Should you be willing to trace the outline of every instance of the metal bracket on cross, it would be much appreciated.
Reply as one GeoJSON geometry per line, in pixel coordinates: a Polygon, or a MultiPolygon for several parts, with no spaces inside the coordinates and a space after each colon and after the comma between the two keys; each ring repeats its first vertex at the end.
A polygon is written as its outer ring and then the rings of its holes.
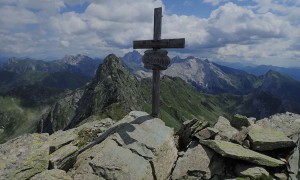
{"type": "Polygon", "coordinates": [[[144,67],[148,69],[153,69],[152,86],[152,117],[159,117],[159,107],[160,101],[159,103],[160,85],[160,70],[166,70],[170,62],[170,58],[166,55],[169,53],[165,50],[159,50],[162,48],[185,48],[185,38],[175,39],[161,39],[162,14],[162,8],[154,8],[154,27],[153,40],[143,40],[133,41],[133,49],[153,49],[145,51],[143,58],[144,67]]]}

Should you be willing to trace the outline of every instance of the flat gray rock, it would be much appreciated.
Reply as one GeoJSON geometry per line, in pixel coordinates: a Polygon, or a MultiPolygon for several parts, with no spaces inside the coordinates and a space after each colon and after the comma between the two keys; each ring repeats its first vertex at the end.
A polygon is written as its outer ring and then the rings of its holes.
{"type": "Polygon", "coordinates": [[[73,155],[78,151],[78,147],[71,144],[67,144],[69,145],[64,146],[56,151],[54,153],[50,154],[50,158],[49,162],[50,168],[60,169],[67,170],[75,163],[71,161],[75,161],[76,157],[71,156],[73,155]]]}
{"type": "Polygon", "coordinates": [[[295,147],[295,144],[292,139],[288,138],[284,133],[272,129],[268,129],[260,127],[256,125],[254,125],[250,127],[248,135],[251,143],[251,149],[259,151],[266,151],[278,149],[283,148],[295,147]]]}
{"type": "Polygon", "coordinates": [[[256,164],[265,166],[274,167],[283,166],[285,163],[281,161],[265,155],[256,152],[251,150],[247,149],[240,145],[225,141],[209,140],[204,140],[199,142],[204,145],[205,145],[221,155],[221,156],[236,159],[242,160],[256,164]]]}

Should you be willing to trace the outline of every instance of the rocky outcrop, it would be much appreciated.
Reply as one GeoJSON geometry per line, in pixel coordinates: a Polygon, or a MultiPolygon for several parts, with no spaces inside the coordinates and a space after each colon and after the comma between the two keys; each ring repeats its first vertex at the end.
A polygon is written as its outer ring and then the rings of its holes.
{"type": "Polygon", "coordinates": [[[86,123],[79,127],[66,131],[58,131],[50,136],[47,134],[26,134],[0,145],[0,179],[29,179],[33,176],[33,179],[54,179],[57,177],[64,179],[70,179],[64,175],[74,164],[80,149],[92,141],[99,135],[106,131],[114,122],[110,119],[105,119],[102,121],[98,121],[86,123]],[[66,171],[48,171],[48,169],[56,168],[61,169],[66,171]]]}
{"type": "MultiPolygon", "coordinates": [[[[87,119],[78,127],[64,131],[58,131],[49,136],[48,134],[30,134],[24,135],[0,145],[0,179],[100,179],[218,179],[232,179],[236,178],[257,179],[290,179],[295,180],[299,178],[299,135],[296,130],[287,131],[279,129],[279,122],[269,122],[265,119],[262,126],[266,127],[263,136],[265,141],[272,138],[275,132],[282,134],[293,132],[291,138],[284,136],[288,141],[297,144],[296,149],[284,147],[270,151],[256,152],[253,142],[245,146],[246,142],[250,142],[252,130],[260,126],[258,122],[247,127],[243,126],[239,129],[232,127],[229,120],[221,117],[214,126],[210,127],[207,121],[194,119],[186,122],[178,135],[180,140],[188,139],[185,143],[186,147],[176,147],[173,129],[166,126],[162,119],[154,118],[144,112],[132,111],[120,121],[116,122],[111,119],[101,119],[96,115],[87,119]],[[271,134],[267,132],[272,128],[272,124],[278,124],[278,129],[273,129],[271,134]],[[225,132],[226,128],[230,133],[225,132]]],[[[273,143],[260,141],[262,145],[267,144],[274,147],[279,146],[274,139],[273,143]]],[[[296,117],[293,115],[278,115],[283,118],[296,117]]],[[[298,121],[287,120],[287,122],[297,125],[298,121]]],[[[277,136],[279,142],[283,141],[277,136]]]]}
{"type": "Polygon", "coordinates": [[[173,136],[173,130],[165,126],[163,122],[160,119],[154,118],[145,113],[139,112],[132,112],[119,122],[115,127],[111,135],[102,142],[82,153],[78,156],[77,161],[71,173],[73,178],[82,177],[87,177],[93,174],[106,179],[166,179],[171,173],[172,168],[177,158],[177,151],[173,136]]]}
{"type": "Polygon", "coordinates": [[[26,134],[0,145],[0,179],[28,179],[37,174],[43,171],[47,170],[49,162],[49,145],[50,144],[46,143],[49,137],[47,134],[26,134]]]}
{"type": "Polygon", "coordinates": [[[286,179],[290,178],[294,180],[299,179],[299,169],[298,165],[299,159],[299,145],[292,151],[294,145],[299,143],[299,136],[300,129],[296,129],[299,125],[298,115],[287,113],[274,116],[267,119],[257,121],[253,118],[249,118],[239,115],[232,116],[235,120],[231,119],[229,120],[221,116],[213,127],[205,127],[196,133],[192,133],[191,128],[196,124],[202,124],[202,122],[190,121],[186,122],[182,129],[187,131],[179,134],[179,139],[188,138],[193,142],[187,144],[187,149],[181,148],[186,151],[179,153],[179,158],[173,172],[173,179],[187,178],[194,179],[200,178],[205,179],[209,177],[213,179],[220,179],[238,177],[249,179],[286,179]],[[218,155],[223,157],[215,159],[216,155],[208,160],[200,160],[204,164],[194,166],[194,160],[199,160],[199,158],[205,158],[210,153],[197,153],[198,157],[192,153],[198,148],[197,141],[204,149],[208,149],[218,155]],[[267,151],[261,152],[257,150],[257,147],[253,140],[254,139],[253,132],[260,129],[260,147],[270,149],[267,151]],[[215,171],[209,171],[216,163],[222,161],[222,166],[217,173],[210,176],[209,172],[217,172],[215,171]],[[201,174],[198,168],[210,167],[206,169],[201,169],[201,174]],[[283,124],[280,130],[280,124],[283,124]],[[223,161],[219,159],[224,159],[223,161]]]}
{"type": "Polygon", "coordinates": [[[40,120],[38,127],[38,132],[43,133],[47,133],[51,134],[57,131],[65,128],[71,121],[74,117],[75,115],[79,100],[80,100],[83,94],[83,89],[77,89],[77,90],[73,92],[69,92],[69,91],[65,93],[63,98],[62,98],[53,105],[48,113],[45,117],[40,120]]]}

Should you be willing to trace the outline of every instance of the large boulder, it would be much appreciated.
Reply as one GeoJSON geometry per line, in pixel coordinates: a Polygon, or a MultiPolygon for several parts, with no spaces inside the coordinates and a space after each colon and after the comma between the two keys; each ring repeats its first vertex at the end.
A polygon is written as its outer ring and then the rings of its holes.
{"type": "Polygon", "coordinates": [[[172,174],[172,179],[210,179],[214,174],[223,175],[223,173],[222,169],[224,169],[223,161],[222,160],[218,154],[206,147],[194,141],[195,142],[192,142],[188,150],[185,152],[183,156],[178,158],[175,168],[172,174]],[[216,161],[212,161],[212,160],[214,156],[219,156],[218,160],[214,159],[216,161]]]}
{"type": "Polygon", "coordinates": [[[78,158],[73,170],[70,173],[73,178],[83,177],[87,177],[90,175],[96,175],[102,178],[109,179],[166,179],[170,174],[177,157],[177,151],[173,136],[173,130],[165,125],[163,121],[157,118],[152,117],[146,113],[142,112],[134,111],[124,118],[113,127],[114,130],[111,133],[103,142],[94,146],[79,154],[78,158]]]}
{"type": "Polygon", "coordinates": [[[237,134],[239,132],[236,128],[232,127],[230,121],[224,117],[220,116],[217,122],[214,126],[214,128],[218,130],[220,132],[218,133],[219,139],[228,141],[232,139],[233,135],[237,134]]]}
{"type": "Polygon", "coordinates": [[[247,149],[240,145],[225,141],[215,140],[204,140],[199,142],[204,145],[205,145],[221,155],[221,156],[225,157],[229,157],[229,158],[241,160],[260,165],[266,166],[273,167],[283,166],[285,163],[281,161],[265,155],[259,153],[251,150],[247,149]]]}
{"type": "Polygon", "coordinates": [[[28,179],[37,174],[47,169],[49,161],[49,145],[47,142],[48,138],[48,134],[25,134],[9,141],[3,144],[0,144],[0,179],[28,179]]]}
{"type": "Polygon", "coordinates": [[[283,133],[282,132],[271,129],[262,128],[262,127],[256,125],[252,125],[250,129],[248,134],[251,144],[251,149],[259,151],[266,151],[278,149],[283,148],[295,147],[295,143],[283,133]]]}

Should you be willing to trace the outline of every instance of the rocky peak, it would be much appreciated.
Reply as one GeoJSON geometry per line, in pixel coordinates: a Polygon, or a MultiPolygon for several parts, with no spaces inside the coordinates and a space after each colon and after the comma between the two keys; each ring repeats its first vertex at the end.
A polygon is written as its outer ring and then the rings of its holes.
{"type": "Polygon", "coordinates": [[[109,54],[104,60],[102,64],[98,67],[93,83],[98,83],[107,80],[112,81],[116,81],[116,82],[129,76],[131,76],[130,75],[126,68],[121,64],[119,59],[116,55],[112,54],[109,54]]]}
{"type": "Polygon", "coordinates": [[[76,110],[76,114],[71,123],[68,127],[73,127],[85,119],[92,115],[99,115],[103,117],[110,117],[115,119],[119,119],[132,110],[140,110],[143,103],[143,100],[139,86],[138,80],[132,75],[124,67],[120,62],[119,58],[115,54],[110,54],[105,58],[103,62],[99,67],[94,78],[91,83],[87,86],[76,110]]]}
{"type": "Polygon", "coordinates": [[[63,62],[70,65],[77,65],[83,62],[88,61],[94,61],[93,59],[89,57],[84,55],[79,54],[75,56],[71,55],[65,55],[63,59],[62,57],[62,62],[63,62]]]}

